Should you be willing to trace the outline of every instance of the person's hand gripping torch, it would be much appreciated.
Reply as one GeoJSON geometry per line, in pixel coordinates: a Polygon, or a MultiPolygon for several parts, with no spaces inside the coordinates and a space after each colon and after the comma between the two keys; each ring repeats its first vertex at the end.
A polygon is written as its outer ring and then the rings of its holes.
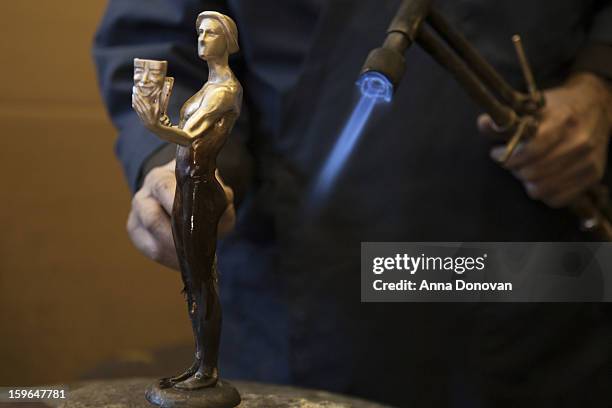
{"type": "MultiPolygon", "coordinates": [[[[544,95],[537,90],[534,78],[523,49],[520,37],[516,35],[512,38],[526,83],[528,92],[522,93],[511,87],[501,76],[460,33],[455,30],[430,4],[430,0],[403,0],[387,31],[387,36],[382,46],[371,51],[362,67],[361,76],[370,76],[374,73],[381,74],[393,84],[393,90],[396,90],[404,74],[406,66],[404,54],[415,41],[441,65],[452,74],[470,96],[489,114],[506,141],[505,151],[499,160],[502,165],[510,158],[519,144],[533,137],[537,133],[539,113],[545,103],[544,95]]],[[[600,185],[587,191],[570,204],[569,208],[580,220],[581,228],[593,233],[598,238],[612,242],[612,214],[607,187],[600,185]]]]}

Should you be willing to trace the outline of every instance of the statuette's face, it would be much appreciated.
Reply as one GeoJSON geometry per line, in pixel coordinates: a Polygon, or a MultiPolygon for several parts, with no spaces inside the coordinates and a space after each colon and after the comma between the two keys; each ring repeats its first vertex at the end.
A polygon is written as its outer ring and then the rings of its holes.
{"type": "Polygon", "coordinates": [[[167,70],[167,62],[154,60],[134,59],[134,85],[139,94],[148,97],[161,90],[163,86],[167,70]]]}
{"type": "Polygon", "coordinates": [[[221,25],[216,19],[210,18],[204,18],[198,28],[198,53],[201,58],[205,60],[212,57],[220,57],[227,52],[227,41],[225,37],[225,34],[221,25]]]}

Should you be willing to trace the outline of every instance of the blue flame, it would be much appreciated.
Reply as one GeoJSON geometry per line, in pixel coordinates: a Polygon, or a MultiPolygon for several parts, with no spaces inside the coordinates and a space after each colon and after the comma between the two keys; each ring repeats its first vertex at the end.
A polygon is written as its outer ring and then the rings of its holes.
{"type": "Polygon", "coordinates": [[[328,193],[342,169],[345,163],[356,144],[372,112],[375,105],[381,102],[390,102],[392,97],[393,87],[389,80],[383,74],[373,71],[362,74],[356,83],[361,92],[361,96],[349,119],[334,146],[317,178],[314,186],[312,198],[317,202],[323,199],[328,193]]]}

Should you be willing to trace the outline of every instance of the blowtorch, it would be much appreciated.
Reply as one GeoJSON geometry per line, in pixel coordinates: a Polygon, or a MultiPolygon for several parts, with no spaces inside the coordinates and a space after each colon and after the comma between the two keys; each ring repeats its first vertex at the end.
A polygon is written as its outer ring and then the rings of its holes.
{"type": "MultiPolygon", "coordinates": [[[[464,89],[491,117],[502,134],[507,135],[505,150],[500,160],[502,164],[509,159],[519,144],[536,136],[540,111],[546,105],[544,96],[536,87],[534,76],[528,63],[520,37],[516,34],[512,39],[526,84],[527,93],[522,93],[510,86],[467,40],[464,36],[453,28],[443,16],[432,7],[429,0],[403,0],[390,24],[382,47],[372,50],[364,63],[358,83],[363,94],[382,99],[389,99],[389,89],[396,90],[400,83],[406,69],[405,53],[413,43],[417,43],[455,78],[464,89]]],[[[612,209],[607,188],[600,184],[585,192],[568,207],[579,218],[581,228],[606,241],[612,241],[612,209]]]]}

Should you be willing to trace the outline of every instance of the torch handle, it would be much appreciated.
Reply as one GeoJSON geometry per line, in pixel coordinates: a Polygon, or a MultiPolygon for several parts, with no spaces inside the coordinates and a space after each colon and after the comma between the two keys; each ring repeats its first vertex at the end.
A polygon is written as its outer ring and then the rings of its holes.
{"type": "MultiPolygon", "coordinates": [[[[485,109],[499,128],[512,135],[508,138],[505,151],[500,160],[501,164],[510,158],[520,143],[535,136],[538,128],[538,115],[545,102],[543,94],[537,90],[536,83],[519,36],[514,36],[513,41],[521,69],[524,76],[528,93],[524,94],[512,89],[471,45],[443,19],[441,15],[432,9],[427,20],[431,28],[421,25],[415,39],[437,62],[451,73],[473,99],[485,109]],[[501,101],[495,94],[501,95],[501,101]]],[[[604,187],[600,185],[583,194],[567,207],[578,217],[582,229],[590,232],[600,239],[612,242],[612,207],[606,192],[601,195],[604,187]],[[591,190],[600,191],[596,198],[591,190]]]]}

